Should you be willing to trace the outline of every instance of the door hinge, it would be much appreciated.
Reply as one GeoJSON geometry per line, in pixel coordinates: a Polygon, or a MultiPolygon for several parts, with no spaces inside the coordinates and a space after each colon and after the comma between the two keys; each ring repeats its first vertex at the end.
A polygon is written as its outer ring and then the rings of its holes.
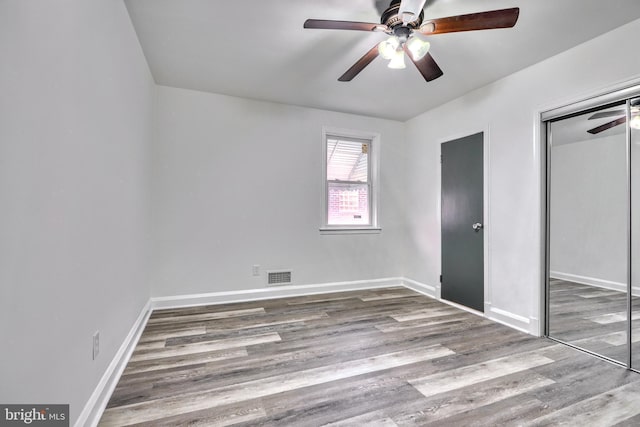
{"type": "Polygon", "coordinates": [[[439,278],[440,283],[442,283],[443,277],[444,276],[440,275],[439,278]]]}

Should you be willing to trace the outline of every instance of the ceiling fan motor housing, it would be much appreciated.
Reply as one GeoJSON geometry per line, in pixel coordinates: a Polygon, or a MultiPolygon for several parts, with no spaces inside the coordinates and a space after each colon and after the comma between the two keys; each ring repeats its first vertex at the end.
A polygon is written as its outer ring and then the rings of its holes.
{"type": "MultiPolygon", "coordinates": [[[[400,6],[401,0],[392,0],[390,6],[382,13],[381,18],[381,24],[386,25],[394,31],[397,27],[402,27],[403,25],[402,17],[398,14],[400,6]]],[[[419,15],[417,20],[414,21],[405,26],[413,30],[419,28],[424,18],[424,11],[422,10],[419,15]]]]}

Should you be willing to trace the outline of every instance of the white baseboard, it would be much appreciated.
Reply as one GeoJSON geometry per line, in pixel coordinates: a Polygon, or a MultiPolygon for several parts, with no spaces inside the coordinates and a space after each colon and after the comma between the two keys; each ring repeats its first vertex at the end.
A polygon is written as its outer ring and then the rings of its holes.
{"type": "Polygon", "coordinates": [[[124,341],[115,355],[76,421],[74,427],[96,427],[107,404],[126,366],[147,322],[152,310],[151,300],[149,300],[142,310],[124,341]]]}
{"type": "Polygon", "coordinates": [[[568,281],[583,284],[594,286],[607,289],[614,290],[622,292],[626,292],[627,288],[627,285],[623,283],[617,282],[601,279],[578,275],[554,271],[550,271],[550,278],[568,281]]]}
{"type": "Polygon", "coordinates": [[[543,324],[542,326],[540,319],[537,317],[533,317],[533,315],[530,319],[530,329],[529,333],[537,337],[542,337],[543,335],[543,324]]]}
{"type": "Polygon", "coordinates": [[[402,283],[405,287],[435,299],[440,299],[439,286],[433,286],[421,283],[411,279],[407,278],[402,278],[402,283]]]}
{"type": "MultiPolygon", "coordinates": [[[[538,335],[532,331],[532,322],[529,318],[519,315],[510,312],[493,306],[489,303],[485,303],[485,316],[491,320],[505,325],[529,334],[538,335]]],[[[536,329],[537,325],[535,325],[536,329]]]]}
{"type": "Polygon", "coordinates": [[[385,278],[379,279],[304,285],[290,285],[256,289],[233,291],[159,297],[151,298],[153,309],[165,309],[241,302],[290,297],[359,290],[399,286],[403,286],[403,278],[385,278]]]}

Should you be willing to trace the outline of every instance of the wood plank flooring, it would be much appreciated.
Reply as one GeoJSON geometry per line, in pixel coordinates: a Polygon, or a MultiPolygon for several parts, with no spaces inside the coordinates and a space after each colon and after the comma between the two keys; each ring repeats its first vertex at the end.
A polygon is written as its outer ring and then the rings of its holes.
{"type": "Polygon", "coordinates": [[[530,336],[400,287],[224,305],[154,311],[100,421],[100,426],[256,426],[306,426],[519,425],[545,426],[556,425],[636,425],[640,419],[640,375],[626,370],[551,341],[530,336]]]}
{"type": "MultiPolygon", "coordinates": [[[[550,336],[563,341],[621,362],[626,363],[627,355],[627,293],[556,279],[550,279],[550,336]]],[[[632,336],[633,360],[635,369],[640,368],[640,298],[634,296],[632,316],[633,322],[632,336]]]]}

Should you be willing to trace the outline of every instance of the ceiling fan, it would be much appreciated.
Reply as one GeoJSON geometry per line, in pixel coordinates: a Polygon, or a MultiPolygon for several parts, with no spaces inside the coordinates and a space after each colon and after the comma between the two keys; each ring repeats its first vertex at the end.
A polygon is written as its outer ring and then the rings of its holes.
{"type": "Polygon", "coordinates": [[[308,19],[304,22],[304,28],[319,29],[334,29],[383,32],[389,35],[387,39],[376,45],[365,54],[337,80],[342,81],[350,81],[355,77],[379,55],[390,61],[389,68],[405,68],[405,54],[414,63],[426,81],[433,81],[444,74],[429,52],[430,44],[423,36],[447,33],[512,27],[516,24],[519,14],[519,8],[504,9],[428,20],[424,20],[423,8],[426,0],[392,0],[389,7],[382,13],[380,23],[308,19]]]}
{"type": "MultiPolygon", "coordinates": [[[[619,110],[604,111],[598,112],[590,116],[587,120],[594,120],[612,117],[617,117],[614,120],[588,130],[587,132],[594,135],[625,123],[627,122],[626,109],[617,109],[619,110]]],[[[640,129],[640,100],[633,100],[631,103],[631,110],[632,118],[630,124],[631,127],[635,129],[640,129]]]]}

